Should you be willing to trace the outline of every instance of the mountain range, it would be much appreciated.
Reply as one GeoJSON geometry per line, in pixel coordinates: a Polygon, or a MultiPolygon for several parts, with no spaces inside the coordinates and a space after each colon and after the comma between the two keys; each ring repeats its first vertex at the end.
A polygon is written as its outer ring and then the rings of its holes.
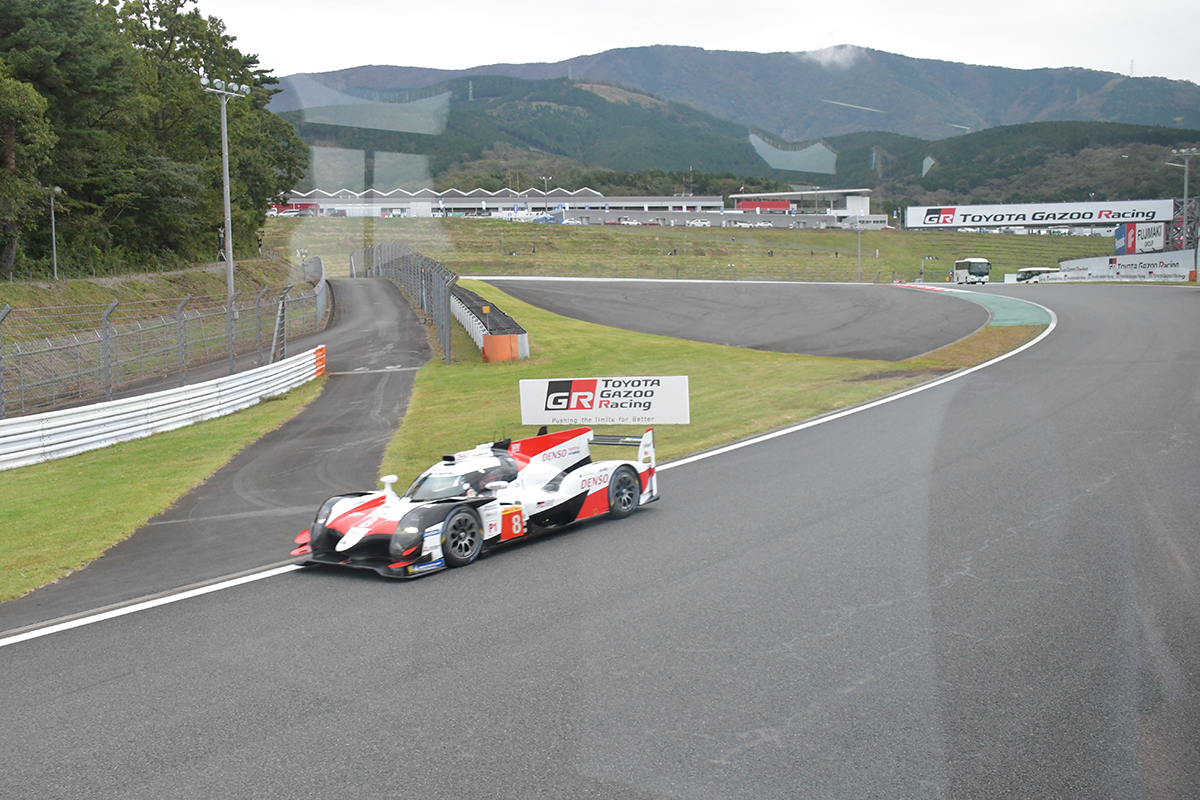
{"type": "Polygon", "coordinates": [[[847,46],[811,54],[714,53],[690,48],[651,47],[614,51],[558,64],[496,65],[457,72],[401,67],[361,67],[335,72],[286,76],[269,107],[291,122],[313,149],[313,165],[302,187],[329,189],[531,186],[553,174],[564,188],[588,186],[610,193],[723,193],[779,190],[798,184],[874,189],[877,201],[932,203],[1142,198],[1177,194],[1180,176],[1164,166],[1172,148],[1200,144],[1200,88],[1188,82],[1136,79],[1083,70],[1009,70],[925,61],[847,46]],[[818,99],[793,105],[765,100],[803,73],[813,85],[792,87],[792,94],[818,99]],[[661,94],[636,87],[651,81],[661,94]]]}
{"type": "Polygon", "coordinates": [[[417,91],[458,78],[488,75],[537,80],[564,78],[581,83],[612,82],[795,142],[865,131],[881,131],[934,140],[996,126],[1045,121],[1099,121],[1195,129],[1200,128],[1200,86],[1190,82],[1151,77],[1139,78],[1080,68],[1010,69],[913,58],[849,44],[816,51],[766,54],[670,46],[622,48],[554,63],[496,64],[455,71],[393,66],[364,66],[319,74],[319,80],[330,88],[343,91],[366,90],[389,93],[417,91]]]}

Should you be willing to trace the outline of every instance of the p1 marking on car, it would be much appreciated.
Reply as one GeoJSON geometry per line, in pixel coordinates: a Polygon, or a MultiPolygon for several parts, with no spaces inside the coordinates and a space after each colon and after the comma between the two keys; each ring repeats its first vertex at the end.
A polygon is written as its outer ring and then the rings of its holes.
{"type": "Polygon", "coordinates": [[[327,564],[370,569],[388,577],[409,578],[472,563],[483,550],[600,515],[623,518],[659,498],[652,428],[639,437],[596,435],[591,428],[582,427],[551,433],[542,429],[536,437],[480,444],[472,449],[448,455],[422,473],[401,496],[393,491],[396,475],[382,477],[382,491],[349,493],[328,498],[318,511],[313,525],[296,537],[293,553],[303,565],[327,564]],[[637,447],[637,459],[592,461],[591,446],[637,447]]]}

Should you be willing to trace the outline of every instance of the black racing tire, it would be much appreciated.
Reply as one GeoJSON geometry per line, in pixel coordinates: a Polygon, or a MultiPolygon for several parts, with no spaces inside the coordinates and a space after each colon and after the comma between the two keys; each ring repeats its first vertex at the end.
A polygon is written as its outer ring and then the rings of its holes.
{"type": "Polygon", "coordinates": [[[442,540],[443,557],[449,567],[457,567],[466,566],[476,559],[482,550],[483,542],[482,526],[478,513],[471,508],[458,508],[451,512],[443,525],[442,540]]]}
{"type": "Polygon", "coordinates": [[[630,466],[622,465],[615,470],[610,480],[608,490],[610,516],[617,519],[625,518],[634,512],[638,507],[641,493],[641,482],[636,472],[630,466]]]}

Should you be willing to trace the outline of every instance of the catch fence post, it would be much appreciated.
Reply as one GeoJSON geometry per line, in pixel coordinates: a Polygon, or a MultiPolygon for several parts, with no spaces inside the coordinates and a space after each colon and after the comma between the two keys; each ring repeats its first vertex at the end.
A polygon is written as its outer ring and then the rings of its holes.
{"type": "Polygon", "coordinates": [[[101,343],[102,369],[102,376],[106,401],[112,401],[112,382],[110,352],[110,327],[109,318],[114,309],[120,304],[114,299],[102,314],[102,339],[101,343]]]}
{"type": "Polygon", "coordinates": [[[269,363],[274,363],[276,359],[276,353],[282,349],[283,353],[286,354],[286,335],[285,302],[287,293],[289,292],[293,285],[289,283],[285,286],[280,295],[277,307],[277,314],[273,339],[270,361],[269,363]]]}
{"type": "MultiPolygon", "coordinates": [[[[3,351],[2,344],[0,344],[0,420],[5,419],[4,387],[3,374],[3,351]]],[[[0,325],[11,311],[11,307],[6,303],[0,311],[0,325]]]]}
{"type": "Polygon", "coordinates": [[[263,366],[262,335],[261,301],[270,288],[265,286],[256,296],[255,301],[255,311],[257,327],[257,334],[256,338],[257,344],[257,366],[263,366]]]}
{"type": "Polygon", "coordinates": [[[444,363],[448,365],[451,363],[452,320],[451,302],[452,290],[459,277],[443,267],[443,271],[447,274],[443,278],[443,296],[439,305],[441,336],[444,355],[444,363]]]}
{"type": "Polygon", "coordinates": [[[176,306],[177,349],[177,353],[179,380],[179,386],[183,386],[185,378],[186,350],[185,346],[186,340],[184,333],[183,310],[186,304],[192,299],[193,295],[189,294],[176,306]]]}

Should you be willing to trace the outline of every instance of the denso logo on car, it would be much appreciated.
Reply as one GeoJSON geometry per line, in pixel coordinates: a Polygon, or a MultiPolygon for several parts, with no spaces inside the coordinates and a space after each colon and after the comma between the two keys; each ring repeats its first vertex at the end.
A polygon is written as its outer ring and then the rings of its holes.
{"type": "Polygon", "coordinates": [[[581,483],[583,490],[589,490],[607,485],[610,476],[606,473],[604,474],[582,478],[581,483]]]}

